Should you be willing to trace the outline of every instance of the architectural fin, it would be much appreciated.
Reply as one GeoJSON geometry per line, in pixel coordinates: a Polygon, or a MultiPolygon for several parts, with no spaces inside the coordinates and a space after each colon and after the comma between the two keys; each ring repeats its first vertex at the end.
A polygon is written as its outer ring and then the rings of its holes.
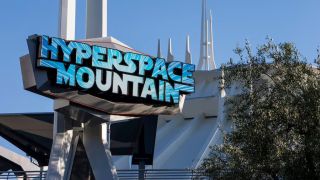
{"type": "Polygon", "coordinates": [[[169,38],[168,47],[167,61],[170,62],[171,62],[175,59],[174,58],[172,50],[172,43],[171,38],[169,38]]]}
{"type": "Polygon", "coordinates": [[[93,38],[107,37],[107,1],[109,0],[96,0],[92,1],[88,0],[86,2],[86,39],[93,38]]]}
{"type": "Polygon", "coordinates": [[[209,70],[209,34],[208,30],[209,24],[208,20],[206,20],[206,29],[205,48],[206,50],[204,56],[205,57],[204,60],[205,64],[204,66],[204,70],[209,70]]]}
{"type": "Polygon", "coordinates": [[[190,49],[190,41],[189,34],[186,39],[186,49],[185,58],[185,62],[189,64],[192,64],[192,59],[190,49]]]}
{"type": "Polygon", "coordinates": [[[61,38],[69,40],[74,40],[75,38],[75,33],[76,13],[76,0],[59,0],[59,21],[58,36],[61,38]]]}
{"type": "Polygon", "coordinates": [[[201,30],[200,47],[200,56],[197,68],[199,70],[203,70],[205,69],[204,65],[205,67],[207,56],[207,30],[206,26],[207,22],[206,2],[206,0],[202,0],[202,9],[201,26],[201,30]]]}
{"type": "Polygon", "coordinates": [[[161,43],[160,39],[158,39],[158,43],[157,54],[157,58],[162,58],[161,47],[161,43]]]}
{"type": "Polygon", "coordinates": [[[208,28],[209,33],[209,37],[208,48],[208,52],[209,70],[217,69],[216,68],[215,60],[214,56],[213,37],[212,20],[212,12],[210,9],[209,30],[208,28]]]}

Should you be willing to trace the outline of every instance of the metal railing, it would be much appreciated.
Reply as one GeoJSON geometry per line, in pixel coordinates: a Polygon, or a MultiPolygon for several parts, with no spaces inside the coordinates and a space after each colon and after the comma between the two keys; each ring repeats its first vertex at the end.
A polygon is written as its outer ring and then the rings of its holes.
{"type": "Polygon", "coordinates": [[[117,170],[119,179],[138,179],[140,173],[143,173],[143,175],[146,180],[150,179],[150,180],[154,179],[161,180],[168,180],[166,179],[175,180],[209,180],[210,178],[202,171],[195,170],[189,169],[147,169],[143,170],[117,170]]]}
{"type": "Polygon", "coordinates": [[[0,171],[0,179],[3,180],[1,179],[14,180],[12,179],[30,180],[34,179],[37,180],[42,179],[44,180],[46,176],[46,171],[0,171]]]}
{"type": "MultiPolygon", "coordinates": [[[[146,169],[144,170],[117,170],[119,180],[137,180],[139,179],[139,175],[142,173],[145,180],[211,180],[211,178],[206,174],[202,171],[190,169],[146,169]]],[[[46,171],[0,171],[0,179],[32,179],[45,179],[46,175],[46,171]]]]}

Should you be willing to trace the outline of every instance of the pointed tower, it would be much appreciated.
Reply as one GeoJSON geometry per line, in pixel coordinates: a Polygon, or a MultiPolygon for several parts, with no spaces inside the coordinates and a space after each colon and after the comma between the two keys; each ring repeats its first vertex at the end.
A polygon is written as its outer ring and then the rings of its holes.
{"type": "Polygon", "coordinates": [[[201,30],[200,49],[200,56],[197,68],[199,70],[211,70],[215,69],[214,55],[213,44],[212,22],[212,16],[210,12],[210,17],[208,20],[207,15],[207,0],[202,0],[202,11],[201,26],[201,30]]]}
{"type": "Polygon", "coordinates": [[[190,49],[190,41],[189,34],[186,39],[186,47],[185,58],[185,62],[191,64],[192,64],[192,61],[190,49]]]}
{"type": "Polygon", "coordinates": [[[201,29],[200,46],[200,57],[197,68],[198,70],[202,70],[205,68],[203,67],[206,61],[207,55],[206,57],[207,51],[206,34],[207,34],[206,21],[206,0],[202,0],[202,8],[201,25],[201,29]]]}
{"type": "Polygon", "coordinates": [[[160,39],[158,39],[158,43],[157,54],[157,58],[162,58],[161,47],[161,43],[160,39]]]}
{"type": "Polygon", "coordinates": [[[210,9],[209,30],[208,28],[209,32],[209,36],[208,39],[209,37],[208,52],[208,59],[209,63],[208,63],[210,71],[211,70],[216,69],[216,66],[214,56],[213,38],[212,19],[212,12],[210,9]]]}
{"type": "Polygon", "coordinates": [[[209,24],[208,20],[206,20],[205,25],[206,30],[204,45],[205,43],[205,54],[203,54],[204,60],[204,70],[210,70],[209,67],[209,45],[208,47],[209,43],[209,34],[208,30],[209,24]]]}
{"type": "Polygon", "coordinates": [[[172,45],[171,38],[169,38],[168,47],[167,61],[170,62],[171,62],[175,59],[174,58],[172,50],[172,45]]]}

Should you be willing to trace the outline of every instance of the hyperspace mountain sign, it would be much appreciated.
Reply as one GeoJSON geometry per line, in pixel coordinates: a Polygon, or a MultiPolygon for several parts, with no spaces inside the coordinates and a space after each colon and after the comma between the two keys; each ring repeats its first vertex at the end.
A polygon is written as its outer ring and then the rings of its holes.
{"type": "Polygon", "coordinates": [[[46,36],[40,36],[39,39],[37,67],[47,69],[50,74],[50,80],[57,85],[66,86],[66,88],[76,88],[103,96],[107,97],[120,95],[118,98],[130,97],[141,98],[148,101],[172,104],[177,104],[181,94],[186,94],[194,92],[194,81],[192,74],[195,69],[195,65],[174,61],[167,64],[164,59],[157,58],[153,59],[152,57],[140,54],[130,52],[124,53],[119,50],[107,48],[95,45],[91,46],[84,43],[73,41],[68,41],[58,38],[50,38],[46,36]]]}
{"type": "Polygon", "coordinates": [[[155,58],[125,47],[105,45],[76,41],[69,41],[59,38],[36,35],[28,37],[29,54],[25,56],[21,57],[21,65],[25,89],[55,99],[65,99],[73,103],[99,110],[112,114],[146,115],[153,114],[174,114],[178,112],[178,105],[181,104],[181,97],[195,91],[195,83],[193,75],[196,67],[192,64],[183,63],[178,61],[168,62],[164,59],[160,58],[155,58]]]}

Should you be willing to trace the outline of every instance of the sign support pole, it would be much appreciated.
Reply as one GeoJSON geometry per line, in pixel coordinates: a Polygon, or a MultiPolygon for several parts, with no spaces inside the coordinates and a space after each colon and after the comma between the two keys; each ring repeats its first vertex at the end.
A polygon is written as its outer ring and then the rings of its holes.
{"type": "Polygon", "coordinates": [[[144,177],[145,173],[145,163],[143,160],[139,162],[139,180],[145,180],[145,175],[144,177]]]}
{"type": "Polygon", "coordinates": [[[69,102],[65,100],[55,100],[55,107],[54,138],[49,163],[49,168],[47,174],[47,178],[52,179],[60,179],[67,180],[74,178],[86,179],[93,175],[96,180],[103,180],[107,179],[114,180],[118,179],[117,174],[112,162],[110,147],[110,136],[106,134],[110,132],[110,118],[108,121],[93,117],[91,113],[82,107],[80,113],[79,108],[69,104],[69,102]],[[75,159],[78,153],[81,153],[81,159],[75,159]],[[80,172],[75,169],[82,169],[84,172],[80,172]],[[82,122],[83,117],[89,118],[82,122]]]}

